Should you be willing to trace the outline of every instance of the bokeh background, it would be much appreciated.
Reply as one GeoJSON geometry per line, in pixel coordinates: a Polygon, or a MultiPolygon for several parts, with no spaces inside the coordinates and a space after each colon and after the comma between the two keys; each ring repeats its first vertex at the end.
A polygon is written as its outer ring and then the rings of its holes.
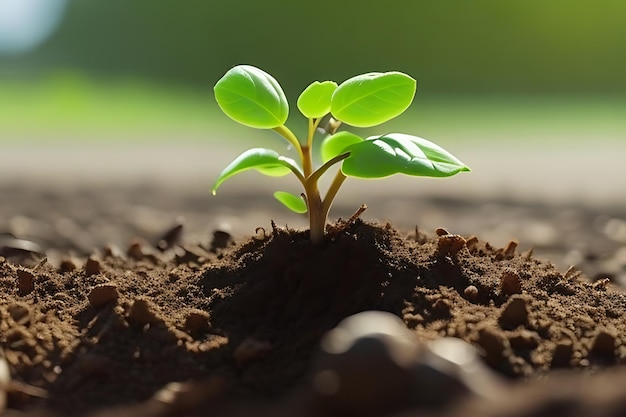
{"type": "MultiPolygon", "coordinates": [[[[399,130],[432,139],[454,153],[472,167],[474,172],[442,182],[403,180],[367,187],[382,192],[436,192],[475,196],[496,194],[523,199],[596,202],[624,200],[620,182],[626,172],[626,3],[622,0],[508,0],[447,1],[405,0],[325,0],[309,3],[282,0],[213,2],[196,0],[177,2],[165,0],[0,0],[0,172],[4,181],[15,181],[36,171],[42,181],[63,174],[74,179],[114,177],[125,182],[137,176],[157,178],[189,177],[206,191],[219,169],[251,144],[283,147],[271,133],[254,131],[238,126],[220,113],[212,97],[212,86],[229,67],[242,63],[255,65],[273,74],[281,83],[292,103],[311,80],[340,80],[368,71],[403,70],[418,79],[418,94],[408,113],[372,131],[379,133],[399,130]]],[[[267,181],[251,173],[232,184],[263,186],[267,181]]],[[[293,110],[288,124],[296,133],[304,128],[304,122],[293,110]]],[[[362,181],[355,183],[354,193],[364,188],[362,181]]]]}

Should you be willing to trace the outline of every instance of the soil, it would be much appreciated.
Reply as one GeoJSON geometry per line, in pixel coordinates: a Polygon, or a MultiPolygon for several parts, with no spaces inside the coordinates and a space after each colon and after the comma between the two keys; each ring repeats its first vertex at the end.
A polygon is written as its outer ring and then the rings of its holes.
{"type": "Polygon", "coordinates": [[[328,226],[326,243],[312,246],[304,229],[273,224],[271,218],[303,222],[272,209],[272,203],[254,194],[230,198],[227,204],[207,214],[205,196],[178,189],[164,196],[158,189],[145,186],[57,190],[4,186],[2,191],[0,251],[0,395],[7,394],[6,416],[234,416],[238,415],[333,416],[359,415],[430,416],[626,416],[626,407],[620,387],[626,382],[626,338],[623,239],[625,229],[617,211],[581,206],[553,206],[502,201],[388,198],[370,201],[398,226],[372,220],[368,211],[351,220],[352,207],[336,207],[341,219],[328,226]],[[327,348],[329,335],[346,317],[369,310],[389,312],[403,321],[401,336],[372,324],[350,349],[339,356],[327,348]],[[460,350],[476,360],[459,359],[435,342],[450,338],[464,340],[460,350]],[[390,210],[401,203],[412,210],[390,210]],[[251,205],[257,210],[252,217],[245,217],[251,205]],[[7,364],[10,380],[1,373],[7,364]]]}

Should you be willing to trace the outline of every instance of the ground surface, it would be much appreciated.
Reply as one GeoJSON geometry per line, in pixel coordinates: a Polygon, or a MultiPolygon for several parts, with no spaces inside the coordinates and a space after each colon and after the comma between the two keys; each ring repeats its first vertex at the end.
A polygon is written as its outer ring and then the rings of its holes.
{"type": "MultiPolygon", "coordinates": [[[[619,366],[626,358],[624,273],[626,232],[623,209],[607,204],[521,199],[467,192],[443,198],[439,192],[410,197],[400,193],[368,194],[355,205],[338,202],[333,215],[348,219],[362,200],[371,207],[360,217],[393,220],[393,226],[358,221],[338,223],[329,229],[330,241],[321,247],[310,246],[304,233],[284,227],[302,227],[304,219],[286,214],[261,192],[233,192],[219,199],[194,183],[158,183],[130,178],[126,182],[67,181],[52,183],[19,176],[1,186],[0,247],[4,261],[0,262],[0,344],[13,381],[8,386],[8,415],[209,415],[265,415],[384,415],[591,415],[621,415],[625,412],[618,388],[626,379],[619,366]],[[389,311],[402,319],[416,347],[448,335],[463,339],[475,347],[487,370],[467,381],[451,370],[443,372],[464,389],[455,390],[446,385],[437,392],[450,407],[423,409],[424,397],[416,394],[438,384],[435,374],[421,381],[414,364],[387,381],[383,375],[393,364],[376,369],[379,352],[358,360],[356,392],[370,395],[331,395],[319,386],[318,369],[333,362],[320,353],[320,339],[348,315],[370,309],[389,311]],[[373,388],[366,383],[373,374],[383,383],[373,388]]],[[[340,378],[347,370],[335,364],[340,378]]]]}

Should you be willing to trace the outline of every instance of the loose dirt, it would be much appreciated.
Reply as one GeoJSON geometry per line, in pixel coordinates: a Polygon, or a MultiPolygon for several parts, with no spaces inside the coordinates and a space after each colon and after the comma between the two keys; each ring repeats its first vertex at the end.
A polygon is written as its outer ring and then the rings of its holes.
{"type": "MultiPolygon", "coordinates": [[[[390,225],[354,219],[330,224],[326,243],[312,246],[305,231],[265,224],[247,237],[234,238],[222,229],[209,235],[178,225],[155,234],[139,233],[125,245],[105,244],[107,237],[81,241],[81,228],[59,228],[71,237],[66,245],[37,242],[30,236],[5,235],[0,270],[0,345],[12,379],[5,388],[9,404],[5,415],[191,416],[238,415],[365,415],[357,402],[339,407],[321,400],[314,376],[320,353],[320,340],[344,318],[366,310],[388,311],[402,319],[418,346],[445,337],[460,338],[473,346],[490,375],[502,382],[498,396],[452,395],[444,408],[427,408],[409,401],[381,399],[364,412],[373,415],[492,416],[571,415],[624,415],[626,409],[617,385],[626,379],[619,366],[626,360],[626,293],[606,276],[587,277],[576,268],[562,269],[514,241],[493,245],[479,236],[431,228],[400,232],[390,225]]],[[[35,215],[23,215],[21,226],[32,231],[35,215]]],[[[362,379],[377,379],[363,362],[362,379]]]]}

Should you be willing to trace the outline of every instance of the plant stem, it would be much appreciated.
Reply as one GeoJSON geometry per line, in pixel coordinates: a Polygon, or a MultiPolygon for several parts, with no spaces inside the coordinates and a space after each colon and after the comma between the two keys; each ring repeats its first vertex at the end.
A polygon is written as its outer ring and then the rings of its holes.
{"type": "Polygon", "coordinates": [[[302,165],[304,176],[305,178],[309,178],[313,171],[312,156],[311,147],[307,145],[301,147],[302,153],[302,165]]]}
{"type": "Polygon", "coordinates": [[[347,177],[342,173],[341,169],[339,169],[332,182],[324,199],[322,203],[322,209],[325,222],[325,220],[331,207],[335,197],[339,189],[347,177]]]}
{"type": "Polygon", "coordinates": [[[313,138],[316,130],[319,125],[321,121],[321,118],[309,118],[308,123],[307,145],[309,148],[312,147],[313,138]]]}
{"type": "MultiPolygon", "coordinates": [[[[313,171],[312,148],[313,137],[316,130],[319,125],[321,118],[314,119],[310,117],[309,122],[306,144],[302,145],[292,131],[284,125],[275,128],[274,130],[286,139],[291,144],[295,147],[299,154],[302,163],[303,177],[298,176],[304,187],[304,195],[308,210],[310,231],[310,241],[315,244],[319,244],[323,242],[325,231],[326,220],[333,200],[346,177],[339,169],[331,185],[325,198],[322,201],[318,186],[318,182],[322,174],[326,172],[329,167],[341,161],[349,156],[349,153],[340,155],[328,161],[315,171],[313,171]]],[[[333,133],[339,125],[338,123],[333,129],[333,133]]]]}
{"type": "Polygon", "coordinates": [[[302,146],[297,138],[293,132],[289,128],[284,125],[282,125],[272,129],[285,138],[297,151],[301,160],[304,161],[304,158],[302,146]]]}
{"type": "Polygon", "coordinates": [[[313,138],[316,130],[320,122],[320,118],[315,119],[310,117],[308,120],[308,132],[306,141],[306,145],[302,145],[302,158],[303,170],[305,178],[309,177],[313,172],[313,165],[312,150],[313,138]]]}
{"type": "Polygon", "coordinates": [[[323,203],[319,191],[317,181],[311,181],[311,177],[308,177],[305,181],[304,185],[308,209],[310,232],[310,241],[315,244],[319,244],[323,241],[325,229],[326,217],[323,208],[323,203]]]}
{"type": "Polygon", "coordinates": [[[323,241],[327,217],[334,198],[341,185],[347,177],[339,170],[334,179],[325,198],[322,200],[319,192],[318,183],[321,176],[331,167],[349,156],[349,152],[338,156],[327,162],[310,175],[305,178],[304,184],[309,215],[310,231],[310,239],[312,243],[318,244],[323,241]]]}
{"type": "Polygon", "coordinates": [[[351,155],[348,151],[347,153],[341,154],[329,160],[320,167],[314,172],[310,175],[310,181],[315,181],[315,182],[319,181],[320,177],[332,166],[345,159],[351,155]]]}

